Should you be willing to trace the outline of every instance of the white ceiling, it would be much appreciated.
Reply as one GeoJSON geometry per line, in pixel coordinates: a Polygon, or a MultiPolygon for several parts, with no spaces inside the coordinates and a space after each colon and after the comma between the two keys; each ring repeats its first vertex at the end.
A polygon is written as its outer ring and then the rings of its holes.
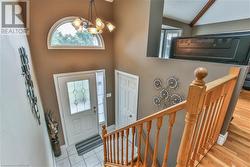
{"type": "MultiPolygon", "coordinates": [[[[217,0],[200,19],[196,24],[197,25],[209,24],[213,23],[229,21],[250,18],[250,0],[217,0]]],[[[207,2],[209,0],[165,0],[163,16],[166,17],[174,19],[189,24],[195,17],[204,6],[207,2]]]]}

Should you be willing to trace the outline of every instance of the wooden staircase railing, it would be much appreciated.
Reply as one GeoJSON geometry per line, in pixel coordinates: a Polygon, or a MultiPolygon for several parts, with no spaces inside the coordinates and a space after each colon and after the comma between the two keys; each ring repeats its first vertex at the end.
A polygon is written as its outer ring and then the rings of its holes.
{"type": "Polygon", "coordinates": [[[240,68],[232,68],[227,76],[206,84],[205,84],[204,79],[207,75],[207,70],[203,68],[197,68],[195,72],[196,79],[190,84],[187,100],[139,120],[134,123],[110,133],[107,133],[106,126],[103,126],[102,134],[104,149],[104,164],[106,167],[127,166],[145,167],[149,166],[156,167],[160,165],[158,161],[157,163],[160,131],[165,117],[168,117],[168,130],[166,136],[166,144],[164,150],[163,160],[161,163],[162,167],[167,167],[168,158],[172,135],[172,129],[175,123],[176,113],[184,109],[187,111],[185,121],[185,125],[179,150],[177,160],[177,167],[196,166],[214,144],[218,137],[223,124],[225,115],[240,71],[240,68]],[[150,131],[155,132],[154,136],[153,155],[150,156],[149,151],[150,145],[153,141],[150,141],[150,131]],[[144,129],[146,133],[146,141],[142,144],[142,136],[144,129]],[[152,131],[152,122],[156,122],[156,130],[152,131]],[[151,157],[151,165],[148,164],[149,156],[151,157]],[[137,141],[137,154],[135,150],[136,139],[137,141]],[[131,151],[129,145],[131,141],[131,151]]]}
{"type": "Polygon", "coordinates": [[[239,68],[234,67],[230,69],[230,70],[228,75],[207,84],[206,85],[203,79],[207,76],[207,70],[203,68],[198,68],[195,72],[196,78],[189,87],[189,91],[187,99],[186,110],[187,112],[185,120],[185,126],[178,154],[177,161],[177,167],[185,167],[190,166],[192,167],[197,165],[215,143],[217,140],[224,121],[224,120],[228,107],[240,70],[239,68]]]}
{"type": "Polygon", "coordinates": [[[159,135],[163,120],[165,116],[169,117],[169,130],[167,136],[168,140],[166,146],[164,156],[166,162],[169,152],[169,146],[171,142],[172,130],[171,130],[175,121],[175,116],[177,111],[182,111],[185,107],[186,101],[182,102],[169,108],[165,109],[161,111],[139,120],[134,123],[130,125],[114,131],[108,134],[105,126],[103,126],[102,134],[104,147],[104,162],[105,166],[141,166],[146,167],[148,166],[147,162],[149,154],[150,142],[150,134],[153,121],[156,121],[156,126],[157,128],[155,136],[155,141],[152,160],[152,166],[157,166],[157,159],[158,147],[159,135]],[[144,152],[142,155],[142,133],[144,127],[146,130],[146,139],[144,147],[144,152]],[[135,131],[137,135],[137,157],[135,157],[135,131]],[[132,146],[131,150],[128,149],[129,141],[129,135],[132,135],[132,146]],[[129,151],[131,151],[131,157],[128,157],[129,151]],[[125,143],[123,141],[125,137],[125,143]],[[123,147],[120,150],[119,147],[123,147]],[[125,149],[124,151],[123,146],[125,149]],[[121,138],[118,137],[121,136],[121,138]]]}

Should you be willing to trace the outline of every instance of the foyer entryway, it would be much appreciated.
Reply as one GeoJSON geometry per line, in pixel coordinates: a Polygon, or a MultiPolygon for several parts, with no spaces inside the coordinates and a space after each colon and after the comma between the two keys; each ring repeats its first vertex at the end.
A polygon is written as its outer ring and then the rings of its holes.
{"type": "Polygon", "coordinates": [[[83,141],[99,134],[99,124],[105,123],[105,113],[106,109],[105,98],[105,75],[104,70],[99,70],[97,71],[87,71],[70,73],[56,74],[55,73],[54,78],[57,96],[63,128],[66,146],[70,146],[83,141]]]}

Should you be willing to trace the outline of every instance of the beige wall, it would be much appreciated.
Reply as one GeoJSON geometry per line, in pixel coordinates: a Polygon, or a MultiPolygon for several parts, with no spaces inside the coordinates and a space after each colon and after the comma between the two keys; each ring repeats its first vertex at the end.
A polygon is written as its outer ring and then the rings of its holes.
{"type": "Polygon", "coordinates": [[[194,26],[192,30],[192,34],[193,36],[196,35],[213,34],[220,33],[230,32],[245,31],[250,31],[250,19],[242,19],[244,20],[239,20],[226,22],[210,24],[197,26],[194,26]]]}
{"type": "MultiPolygon", "coordinates": [[[[229,68],[229,65],[195,61],[175,60],[163,60],[156,58],[152,58],[146,57],[148,35],[149,19],[150,1],[146,0],[121,0],[119,1],[115,1],[114,8],[114,18],[117,28],[114,35],[114,44],[115,68],[119,70],[134,74],[139,75],[140,79],[139,92],[139,103],[138,116],[141,118],[151,114],[159,110],[159,109],[152,104],[152,97],[157,94],[153,87],[152,83],[154,79],[159,77],[165,80],[169,77],[174,75],[179,79],[180,87],[178,91],[185,96],[187,95],[188,86],[193,79],[193,72],[197,67],[202,66],[208,68],[209,74],[206,81],[210,81],[216,78],[218,78],[226,74],[229,68]]],[[[184,112],[180,112],[177,116],[176,124],[175,124],[173,132],[173,138],[171,147],[171,151],[169,159],[169,166],[174,166],[176,161],[176,156],[182,133],[184,124],[184,112]]],[[[164,146],[167,130],[166,125],[167,123],[165,119],[163,128],[161,136],[160,145],[164,146]]],[[[163,152],[163,147],[161,147],[159,151],[159,157],[162,158],[163,152]]]]}
{"type": "Polygon", "coordinates": [[[191,36],[192,34],[192,26],[191,28],[188,24],[178,21],[174,20],[169,18],[163,17],[162,22],[162,24],[175,27],[183,29],[182,30],[182,36],[187,37],[187,36],[191,36]]]}
{"type": "MultiPolygon", "coordinates": [[[[53,111],[56,120],[60,122],[59,110],[56,95],[53,78],[53,74],[60,73],[91,70],[102,69],[106,69],[107,85],[107,92],[113,92],[113,65],[112,42],[112,33],[103,33],[106,49],[101,51],[89,50],[48,50],[46,42],[49,29],[56,21],[63,17],[70,16],[80,16],[87,17],[88,0],[76,0],[72,1],[68,0],[35,0],[30,2],[31,8],[31,28],[29,38],[32,56],[41,96],[44,109],[53,111]]],[[[112,4],[108,3],[103,0],[97,0],[97,6],[98,14],[103,18],[107,20],[112,20],[112,4]]],[[[114,115],[113,98],[107,98],[108,122],[109,125],[114,123],[114,115]]],[[[60,125],[60,138],[61,144],[64,144],[62,129],[60,125]]]]}

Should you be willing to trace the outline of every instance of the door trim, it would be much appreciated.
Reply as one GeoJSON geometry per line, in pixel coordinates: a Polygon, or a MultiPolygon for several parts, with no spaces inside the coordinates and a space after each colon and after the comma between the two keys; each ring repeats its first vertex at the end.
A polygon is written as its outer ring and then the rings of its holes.
{"type": "Polygon", "coordinates": [[[137,88],[136,97],[137,101],[136,102],[136,108],[137,106],[136,112],[137,110],[136,115],[136,119],[138,119],[138,102],[139,98],[138,100],[139,92],[139,76],[137,75],[132,74],[125,72],[117,70],[115,70],[115,124],[117,129],[119,126],[118,119],[119,121],[118,117],[119,113],[118,115],[118,99],[117,101],[118,94],[118,75],[120,74],[131,77],[135,79],[136,79],[137,88]]]}
{"type": "MultiPolygon", "coordinates": [[[[61,102],[61,95],[59,89],[59,83],[58,79],[61,77],[76,75],[82,74],[95,73],[99,71],[105,72],[104,73],[104,96],[105,94],[104,103],[104,107],[105,123],[107,126],[107,111],[106,94],[106,78],[105,69],[101,69],[101,70],[81,71],[79,72],[61,73],[57,74],[53,74],[54,82],[56,93],[57,100],[59,109],[60,117],[63,131],[63,135],[66,147],[69,146],[69,142],[67,136],[67,132],[65,122],[64,114],[62,112],[63,108],[61,102]]],[[[99,120],[98,122],[98,133],[99,131],[99,120]]],[[[99,114],[98,116],[98,121],[99,119],[99,114]]]]}

